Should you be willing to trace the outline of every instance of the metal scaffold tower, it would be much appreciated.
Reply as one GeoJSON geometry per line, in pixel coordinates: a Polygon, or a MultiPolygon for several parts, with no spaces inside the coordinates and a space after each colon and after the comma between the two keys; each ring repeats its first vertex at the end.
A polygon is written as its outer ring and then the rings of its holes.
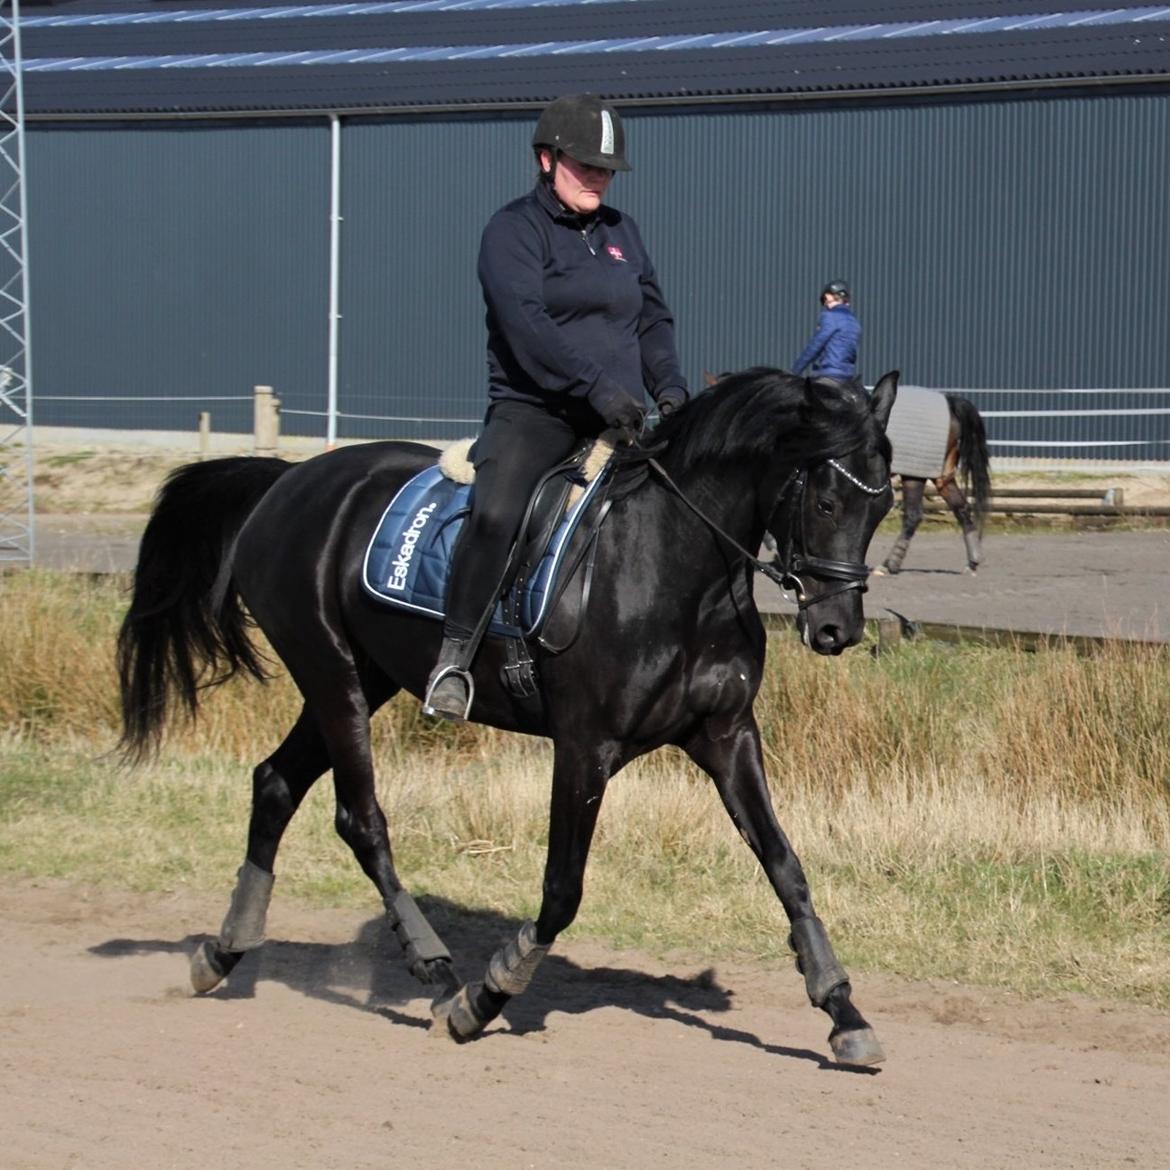
{"type": "Polygon", "coordinates": [[[18,0],[0,2],[0,564],[33,562],[34,542],[31,358],[29,336],[24,120],[18,0]]]}

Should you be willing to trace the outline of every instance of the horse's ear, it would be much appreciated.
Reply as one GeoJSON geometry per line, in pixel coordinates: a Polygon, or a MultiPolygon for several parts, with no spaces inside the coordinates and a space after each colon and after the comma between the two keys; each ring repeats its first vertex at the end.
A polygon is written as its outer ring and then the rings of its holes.
{"type": "Polygon", "coordinates": [[[900,371],[892,371],[883,375],[874,387],[871,399],[871,408],[876,419],[882,428],[886,429],[892,408],[896,397],[900,371]]]}

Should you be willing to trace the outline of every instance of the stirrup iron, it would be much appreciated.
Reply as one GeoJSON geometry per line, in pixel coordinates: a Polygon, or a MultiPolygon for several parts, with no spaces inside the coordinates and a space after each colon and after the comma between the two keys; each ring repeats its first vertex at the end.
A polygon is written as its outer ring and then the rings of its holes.
{"type": "Polygon", "coordinates": [[[456,664],[451,664],[436,672],[428,684],[421,712],[426,715],[468,721],[474,698],[475,687],[470,669],[456,664]],[[457,679],[462,683],[467,697],[462,714],[457,714],[435,707],[433,701],[435,692],[442,683],[449,679],[457,679]]]}

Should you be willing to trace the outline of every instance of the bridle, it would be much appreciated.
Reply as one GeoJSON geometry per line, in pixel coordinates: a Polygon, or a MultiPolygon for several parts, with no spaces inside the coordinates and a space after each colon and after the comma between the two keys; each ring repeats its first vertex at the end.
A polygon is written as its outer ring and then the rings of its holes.
{"type": "MultiPolygon", "coordinates": [[[[854,589],[864,593],[868,588],[866,583],[871,570],[866,563],[831,559],[807,555],[804,505],[808,479],[808,468],[793,471],[782,487],[772,514],[773,519],[783,508],[786,514],[786,542],[779,569],[753,559],[758,569],[782,588],[796,596],[798,607],[802,612],[813,604],[854,589]],[[841,582],[837,587],[814,595],[808,594],[801,576],[802,572],[813,576],[841,582]],[[800,539],[798,549],[795,537],[798,531],[800,539]]],[[[887,478],[878,488],[867,485],[834,459],[824,461],[855,486],[867,494],[877,496],[892,488],[887,478]]]]}
{"type": "MultiPolygon", "coordinates": [[[[808,555],[805,550],[805,497],[807,491],[809,468],[799,468],[793,471],[782,485],[770,514],[769,524],[781,512],[787,521],[785,547],[778,567],[762,561],[725,532],[686,496],[656,459],[650,458],[647,463],[673,493],[718,536],[743,556],[754,569],[770,579],[783,590],[794,594],[800,613],[819,602],[852,590],[867,591],[866,581],[872,569],[864,562],[845,561],[808,555]],[[840,582],[836,588],[813,595],[808,594],[801,573],[840,582]]],[[[888,477],[881,485],[874,487],[864,483],[832,457],[824,461],[856,487],[869,495],[876,496],[892,490],[888,477]]]]}

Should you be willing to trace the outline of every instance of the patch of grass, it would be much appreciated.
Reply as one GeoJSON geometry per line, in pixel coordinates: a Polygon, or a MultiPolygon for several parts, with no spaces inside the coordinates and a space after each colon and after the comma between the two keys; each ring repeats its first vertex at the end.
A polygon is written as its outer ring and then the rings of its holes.
{"type": "Polygon", "coordinates": [[[56,470],[92,460],[97,456],[97,452],[93,450],[80,450],[67,452],[43,457],[40,461],[42,466],[56,470]]]}
{"type": "MultiPolygon", "coordinates": [[[[941,976],[1035,992],[1076,991],[1170,1007],[1170,647],[1119,644],[1088,658],[1061,647],[1038,653],[913,641],[876,658],[860,650],[831,661],[811,655],[787,635],[775,635],[757,711],[777,814],[804,863],[819,910],[847,964],[924,978],[941,976]]],[[[244,851],[252,765],[270,752],[296,715],[299,700],[286,678],[264,686],[240,681],[209,692],[198,722],[175,730],[157,762],[126,771],[109,756],[118,732],[112,645],[125,600],[119,589],[47,572],[0,579],[0,871],[156,891],[185,885],[226,895],[244,851]]],[[[724,813],[712,785],[680,752],[668,750],[638,762],[613,780],[601,813],[576,932],[663,952],[677,948],[785,959],[787,924],[770,885],[724,813]]],[[[430,723],[408,697],[391,703],[375,722],[376,763],[399,871],[417,895],[438,895],[457,905],[531,915],[538,908],[544,863],[551,751],[545,743],[481,728],[430,723]]],[[[334,831],[331,785],[318,783],[287,833],[278,865],[280,894],[322,903],[375,905],[375,893],[334,831]]]]}

